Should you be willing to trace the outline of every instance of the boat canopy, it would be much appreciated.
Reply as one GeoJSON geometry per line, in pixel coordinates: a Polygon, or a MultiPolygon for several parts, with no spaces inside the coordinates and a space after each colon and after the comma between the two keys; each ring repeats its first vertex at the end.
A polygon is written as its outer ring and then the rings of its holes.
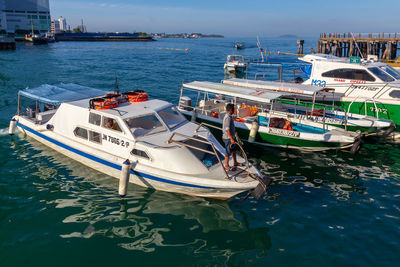
{"type": "Polygon", "coordinates": [[[222,83],[229,85],[245,87],[254,89],[271,91],[288,92],[292,95],[313,95],[318,92],[325,89],[324,88],[308,85],[291,83],[283,82],[263,81],[259,80],[250,80],[246,79],[230,78],[232,79],[223,80],[222,83]]]}
{"type": "Polygon", "coordinates": [[[52,85],[45,84],[35,88],[28,88],[24,90],[20,90],[18,93],[23,96],[46,103],[53,104],[61,104],[59,103],[74,101],[82,99],[95,97],[104,95],[106,92],[101,90],[79,85],[70,83],[66,84],[60,83],[62,84],[52,85]]]}
{"type": "Polygon", "coordinates": [[[183,84],[183,87],[206,92],[234,97],[238,97],[244,99],[260,102],[269,103],[273,100],[285,95],[291,95],[290,93],[282,92],[278,92],[259,90],[244,87],[228,85],[220,83],[200,81],[196,81],[192,82],[183,84]]]}

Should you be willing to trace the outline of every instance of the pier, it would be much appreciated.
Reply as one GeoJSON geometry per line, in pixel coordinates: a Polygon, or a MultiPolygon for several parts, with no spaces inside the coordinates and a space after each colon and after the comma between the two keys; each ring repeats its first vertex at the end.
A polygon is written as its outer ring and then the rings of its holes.
{"type": "Polygon", "coordinates": [[[0,36],[0,50],[16,50],[16,45],[15,40],[14,38],[6,37],[1,38],[0,36]]]}
{"type": "Polygon", "coordinates": [[[329,54],[340,57],[347,57],[356,56],[366,58],[370,55],[376,55],[377,59],[391,61],[396,60],[397,56],[398,43],[400,42],[400,33],[360,33],[356,34],[346,33],[321,33],[317,45],[317,53],[329,54]]]}

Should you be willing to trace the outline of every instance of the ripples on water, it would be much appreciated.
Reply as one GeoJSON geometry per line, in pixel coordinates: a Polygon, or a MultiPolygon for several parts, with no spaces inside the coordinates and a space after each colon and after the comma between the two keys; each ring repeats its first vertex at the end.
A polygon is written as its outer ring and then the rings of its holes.
{"type": "MultiPolygon", "coordinates": [[[[258,201],[251,198],[241,203],[239,195],[228,201],[219,201],[160,192],[130,184],[127,198],[122,201],[117,195],[117,180],[97,172],[57,153],[32,139],[20,134],[9,138],[7,126],[10,118],[15,111],[17,89],[44,83],[73,82],[105,89],[113,87],[113,77],[117,73],[121,88],[145,89],[154,97],[161,97],[176,104],[181,81],[204,80],[218,81],[223,78],[222,68],[226,55],[233,52],[228,46],[232,40],[163,40],[150,44],[110,44],[61,43],[45,48],[28,47],[0,55],[0,82],[2,92],[9,97],[0,108],[0,144],[2,151],[0,162],[1,169],[0,188],[0,259],[6,266],[25,265],[71,265],[106,265],[120,263],[134,265],[192,265],[197,266],[220,265],[264,265],[268,263],[287,265],[336,265],[363,264],[370,265],[398,263],[398,251],[400,236],[400,181],[399,144],[366,144],[357,157],[344,152],[305,153],[249,147],[249,158],[264,174],[273,178],[274,182],[266,195],[258,201]],[[152,49],[158,47],[190,48],[190,53],[152,49]]],[[[287,45],[287,40],[265,40],[273,44],[287,45]]],[[[255,54],[250,48],[243,53],[255,54]]],[[[295,39],[289,42],[295,48],[295,39]]]]}

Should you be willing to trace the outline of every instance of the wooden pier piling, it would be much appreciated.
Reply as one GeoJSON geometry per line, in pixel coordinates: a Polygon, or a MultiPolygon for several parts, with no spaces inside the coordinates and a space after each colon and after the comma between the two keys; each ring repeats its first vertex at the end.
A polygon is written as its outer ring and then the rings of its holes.
{"type": "Polygon", "coordinates": [[[370,55],[376,55],[380,59],[388,61],[393,61],[397,59],[397,55],[398,45],[400,41],[400,35],[397,33],[371,33],[367,34],[363,33],[354,34],[350,33],[321,33],[318,41],[317,42],[317,53],[329,54],[340,57],[347,57],[356,56],[366,58],[370,55]]]}

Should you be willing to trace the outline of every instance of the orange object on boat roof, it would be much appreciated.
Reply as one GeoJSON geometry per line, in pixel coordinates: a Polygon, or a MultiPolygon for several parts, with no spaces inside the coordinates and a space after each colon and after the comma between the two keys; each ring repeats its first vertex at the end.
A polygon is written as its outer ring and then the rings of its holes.
{"type": "Polygon", "coordinates": [[[149,97],[147,93],[141,90],[134,90],[136,91],[132,91],[124,93],[128,98],[129,100],[129,102],[138,102],[147,101],[149,97]]]}
{"type": "Polygon", "coordinates": [[[90,108],[95,109],[102,110],[106,109],[110,109],[118,107],[118,102],[114,100],[103,98],[95,98],[89,100],[89,104],[90,108]]]}

